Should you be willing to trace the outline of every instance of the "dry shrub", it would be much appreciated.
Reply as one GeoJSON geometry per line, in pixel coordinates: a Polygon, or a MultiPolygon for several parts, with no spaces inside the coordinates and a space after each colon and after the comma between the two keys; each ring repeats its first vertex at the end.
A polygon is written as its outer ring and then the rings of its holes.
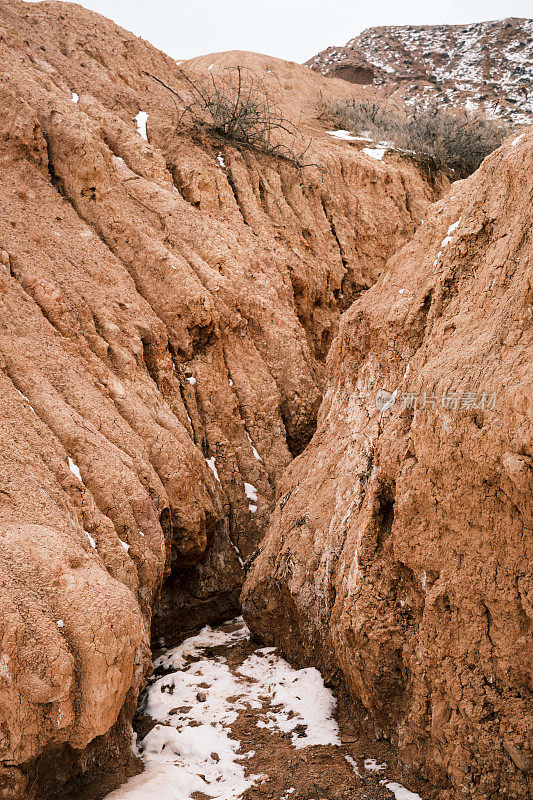
{"type": "Polygon", "coordinates": [[[296,127],[284,116],[280,107],[269,95],[264,78],[259,77],[251,70],[241,66],[226,67],[220,74],[210,73],[207,80],[190,76],[180,69],[181,78],[186,82],[188,91],[181,94],[153,75],[146,73],[172,93],[179,101],[180,124],[185,120],[194,127],[202,129],[212,136],[216,136],[289,161],[299,168],[312,165],[303,162],[310,145],[305,145],[296,127]],[[290,145],[283,140],[289,138],[290,145]]]}
{"type": "Polygon", "coordinates": [[[360,134],[365,133],[377,140],[384,140],[405,151],[427,171],[434,174],[437,170],[444,170],[454,178],[464,178],[475,171],[485,157],[498,147],[509,132],[505,125],[498,121],[486,118],[480,115],[469,116],[464,112],[454,112],[431,103],[424,108],[402,111],[393,106],[373,101],[342,101],[330,104],[322,100],[321,115],[340,127],[360,134]]]}

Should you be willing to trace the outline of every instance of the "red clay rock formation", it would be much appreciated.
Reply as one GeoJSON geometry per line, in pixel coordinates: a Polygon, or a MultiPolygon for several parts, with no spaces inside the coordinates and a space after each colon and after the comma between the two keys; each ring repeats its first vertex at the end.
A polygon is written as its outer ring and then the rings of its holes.
{"type": "Polygon", "coordinates": [[[533,774],[531,686],[533,602],[532,561],[532,306],[533,132],[532,128],[493,153],[470,179],[454,184],[449,195],[435,205],[414,237],[391,261],[378,283],[345,313],[328,358],[328,386],[319,414],[317,431],[305,452],[290,465],[278,487],[279,501],[259,555],[244,586],[243,607],[249,626],[265,642],[278,644],[296,663],[319,665],[330,680],[343,682],[371,716],[377,735],[393,739],[405,761],[443,788],[442,798],[524,798],[532,794],[533,774]],[[395,394],[378,411],[375,398],[382,389],[395,394]]]}
{"type": "MultiPolygon", "coordinates": [[[[270,59],[272,89],[314,141],[313,158],[321,166],[300,172],[289,163],[176,125],[175,97],[144,73],[152,73],[179,90],[187,86],[174,61],[112,23],[75,5],[2,1],[0,8],[0,387],[0,539],[1,543],[0,678],[0,796],[7,798],[58,796],[59,785],[111,757],[115,771],[128,769],[128,729],[137,693],[149,666],[151,616],[164,584],[154,633],[174,638],[206,619],[234,611],[244,574],[241,562],[252,556],[264,533],[280,473],[311,438],[322,393],[324,361],[342,309],[377,280],[385,262],[415,231],[433,194],[413,166],[393,155],[380,163],[321,132],[314,117],[320,90],[340,96],[349,89],[296,66],[270,59]],[[139,111],[148,114],[146,140],[142,123],[139,111]]],[[[265,59],[246,56],[259,69],[265,59]]]]}

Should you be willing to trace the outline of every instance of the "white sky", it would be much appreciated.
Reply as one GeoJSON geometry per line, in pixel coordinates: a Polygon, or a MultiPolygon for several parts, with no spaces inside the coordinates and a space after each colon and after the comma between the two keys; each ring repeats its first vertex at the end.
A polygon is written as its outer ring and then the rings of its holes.
{"type": "Polygon", "coordinates": [[[110,18],[122,26],[149,41],[176,59],[183,59],[212,52],[236,49],[254,51],[302,63],[327,46],[343,44],[366,28],[381,25],[436,24],[455,24],[512,17],[533,17],[533,0],[411,0],[268,0],[178,0],[82,0],[81,4],[110,18]]]}

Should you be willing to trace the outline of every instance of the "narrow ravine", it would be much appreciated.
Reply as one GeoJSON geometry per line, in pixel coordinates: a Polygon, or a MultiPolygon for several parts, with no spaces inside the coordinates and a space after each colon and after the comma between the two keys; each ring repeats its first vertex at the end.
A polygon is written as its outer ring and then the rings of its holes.
{"type": "Polygon", "coordinates": [[[296,670],[277,654],[276,648],[258,646],[251,641],[249,631],[241,617],[216,628],[207,627],[177,647],[160,653],[154,663],[154,673],[143,696],[133,747],[144,763],[144,772],[107,796],[107,800],[201,800],[205,798],[257,800],[314,800],[359,798],[369,800],[430,800],[432,792],[419,793],[400,784],[393,767],[394,755],[387,744],[368,740],[350,714],[342,708],[315,668],[296,670]]]}

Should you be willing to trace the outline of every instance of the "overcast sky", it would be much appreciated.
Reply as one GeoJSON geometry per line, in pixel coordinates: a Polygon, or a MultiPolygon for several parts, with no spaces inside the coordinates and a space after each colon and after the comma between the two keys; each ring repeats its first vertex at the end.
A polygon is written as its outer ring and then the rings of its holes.
{"type": "Polygon", "coordinates": [[[82,0],[81,4],[112,19],[122,26],[149,41],[176,59],[183,59],[214,52],[236,49],[253,51],[299,62],[303,62],[327,46],[342,44],[368,27],[384,25],[433,24],[454,24],[511,17],[533,17],[533,0],[425,0],[288,0],[185,0],[82,0]]]}

